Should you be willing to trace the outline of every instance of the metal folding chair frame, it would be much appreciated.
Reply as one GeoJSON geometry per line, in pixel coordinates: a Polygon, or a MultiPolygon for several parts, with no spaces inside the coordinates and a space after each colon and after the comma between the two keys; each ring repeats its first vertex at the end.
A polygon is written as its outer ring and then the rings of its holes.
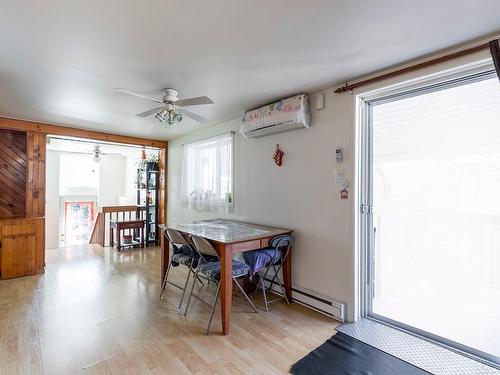
{"type": "MultiPolygon", "coordinates": [[[[188,274],[186,278],[186,280],[183,287],[170,281],[168,281],[168,276],[170,272],[172,265],[172,261],[169,262],[165,276],[162,285],[159,297],[160,300],[162,300],[166,287],[167,283],[183,291],[182,294],[181,299],[178,306],[177,311],[180,311],[182,306],[188,284],[191,274],[192,273],[194,273],[193,268],[194,259],[192,259],[190,265],[186,267],[188,267],[188,274]]],[[[198,280],[203,284],[203,283],[199,278],[198,280]]]]}
{"type": "MultiPolygon", "coordinates": [[[[213,305],[203,299],[199,296],[193,293],[196,278],[200,275],[198,266],[195,272],[194,271],[193,281],[187,302],[185,310],[184,315],[187,316],[188,309],[190,304],[191,298],[194,297],[210,306],[212,308],[209,320],[206,331],[206,335],[208,335],[210,330],[211,325],[215,311],[219,298],[221,286],[220,280],[214,280],[217,284],[217,290],[214,301],[213,305]]],[[[236,277],[232,276],[233,282],[237,285],[239,289],[242,294],[252,307],[255,313],[258,313],[258,310],[238,282],[236,277]]],[[[200,257],[199,262],[206,262],[206,261],[202,254],[193,241],[193,247],[198,253],[200,257]]],[[[220,259],[219,255],[215,252],[218,258],[220,259]]],[[[243,275],[238,278],[244,277],[243,275]]]]}
{"type": "Polygon", "coordinates": [[[280,241],[279,241],[275,248],[277,249],[286,245],[279,245],[283,242],[287,241],[286,247],[286,251],[279,264],[268,265],[265,269],[264,276],[262,276],[261,271],[258,273],[260,285],[258,285],[263,291],[264,306],[266,311],[270,311],[268,305],[284,298],[287,304],[291,304],[288,298],[282,281],[280,278],[279,274],[286,259],[290,251],[291,247],[291,242],[285,239],[280,241]],[[266,289],[264,282],[264,280],[269,280],[266,278],[269,271],[272,268],[274,272],[274,277],[270,280],[270,284],[267,290],[272,291],[273,284],[277,283],[280,287],[284,296],[268,301],[266,289]],[[274,281],[277,279],[277,282],[274,281]]]}
{"type": "MultiPolygon", "coordinates": [[[[182,294],[181,299],[178,306],[177,311],[180,312],[184,298],[185,298],[186,291],[191,274],[191,273],[195,274],[193,267],[195,261],[193,257],[191,257],[191,261],[188,267],[188,274],[185,282],[183,287],[168,280],[169,273],[172,267],[172,258],[171,256],[164,279],[162,283],[159,299],[162,300],[166,287],[167,283],[183,291],[182,294]]],[[[185,242],[184,244],[180,243],[174,243],[170,237],[169,238],[170,243],[174,246],[191,246],[181,235],[185,242]]],[[[202,285],[204,285],[200,278],[194,278],[199,280],[202,285]]]]}

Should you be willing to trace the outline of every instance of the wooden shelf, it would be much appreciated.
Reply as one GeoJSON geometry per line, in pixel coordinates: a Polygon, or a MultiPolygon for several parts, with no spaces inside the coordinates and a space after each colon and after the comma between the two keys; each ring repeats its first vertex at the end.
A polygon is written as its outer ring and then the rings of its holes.
{"type": "Polygon", "coordinates": [[[152,226],[156,226],[159,221],[158,214],[159,216],[159,211],[156,207],[160,205],[159,198],[160,192],[159,188],[160,186],[158,164],[153,162],[145,162],[144,169],[140,168],[137,171],[138,176],[137,181],[139,181],[136,188],[137,192],[137,206],[139,210],[146,210],[145,221],[145,241],[146,245],[153,244],[158,244],[158,237],[155,233],[155,239],[149,239],[150,233],[156,232],[152,226]],[[153,204],[140,204],[144,198],[143,190],[147,193],[147,197],[151,197],[153,204]],[[149,187],[150,184],[154,184],[154,188],[149,187]],[[147,185],[143,188],[141,184],[147,185]]]}

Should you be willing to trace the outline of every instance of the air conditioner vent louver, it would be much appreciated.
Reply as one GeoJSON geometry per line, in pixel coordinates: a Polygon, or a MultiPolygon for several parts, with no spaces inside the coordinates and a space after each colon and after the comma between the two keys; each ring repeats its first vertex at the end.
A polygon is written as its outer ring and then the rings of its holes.
{"type": "Polygon", "coordinates": [[[280,100],[258,108],[246,111],[242,120],[240,132],[248,138],[254,138],[276,133],[303,128],[308,128],[310,125],[310,115],[308,102],[308,98],[306,94],[300,94],[295,96],[280,100]]]}

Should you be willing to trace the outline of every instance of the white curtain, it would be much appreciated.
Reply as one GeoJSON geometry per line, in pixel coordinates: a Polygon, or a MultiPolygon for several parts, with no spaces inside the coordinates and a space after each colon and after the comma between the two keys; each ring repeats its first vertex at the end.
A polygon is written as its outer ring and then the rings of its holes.
{"type": "Polygon", "coordinates": [[[185,144],[183,148],[182,193],[182,206],[199,211],[228,212],[232,209],[233,205],[233,133],[230,133],[193,143],[185,144]]]}

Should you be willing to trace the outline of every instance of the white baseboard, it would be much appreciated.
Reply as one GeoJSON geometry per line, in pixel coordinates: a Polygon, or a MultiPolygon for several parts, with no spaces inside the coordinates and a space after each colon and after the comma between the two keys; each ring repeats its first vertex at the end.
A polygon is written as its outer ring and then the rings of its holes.
{"type": "MultiPolygon", "coordinates": [[[[292,286],[292,295],[293,301],[334,319],[340,322],[345,322],[345,304],[334,299],[304,288],[296,286],[292,286]]],[[[281,296],[283,295],[279,286],[275,284],[273,284],[272,292],[281,296]]],[[[265,282],[268,286],[270,280],[266,278],[265,282]]]]}

